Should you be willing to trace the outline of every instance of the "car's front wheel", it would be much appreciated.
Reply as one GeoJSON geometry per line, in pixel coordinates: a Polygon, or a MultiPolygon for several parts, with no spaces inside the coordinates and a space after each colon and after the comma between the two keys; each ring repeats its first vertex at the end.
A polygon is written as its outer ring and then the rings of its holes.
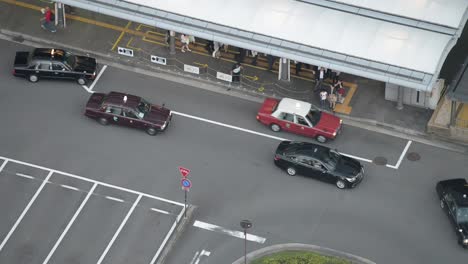
{"type": "Polygon", "coordinates": [[[157,130],[154,128],[147,128],[146,130],[147,134],[153,136],[157,134],[157,130]]]}
{"type": "Polygon", "coordinates": [[[340,189],[344,189],[346,186],[345,182],[343,180],[339,180],[336,182],[336,186],[340,189]]]}
{"type": "Polygon", "coordinates": [[[35,83],[39,80],[38,76],[34,74],[30,74],[28,78],[30,82],[35,83]]]}
{"type": "Polygon", "coordinates": [[[321,143],[325,143],[327,140],[327,138],[326,137],[322,135],[318,135],[316,138],[317,141],[321,143]]]}
{"type": "Polygon", "coordinates": [[[281,129],[281,127],[277,124],[274,123],[270,125],[271,130],[275,132],[279,132],[281,129]]]}
{"type": "Polygon", "coordinates": [[[104,125],[108,125],[108,120],[107,119],[102,117],[103,118],[99,118],[98,121],[100,124],[106,126],[104,125]]]}
{"type": "Polygon", "coordinates": [[[293,167],[288,167],[286,170],[286,173],[287,171],[288,175],[293,176],[295,176],[297,172],[295,168],[293,167]]]}
{"type": "Polygon", "coordinates": [[[87,82],[85,78],[81,77],[80,76],[77,80],[77,83],[80,85],[86,85],[87,82]]]}

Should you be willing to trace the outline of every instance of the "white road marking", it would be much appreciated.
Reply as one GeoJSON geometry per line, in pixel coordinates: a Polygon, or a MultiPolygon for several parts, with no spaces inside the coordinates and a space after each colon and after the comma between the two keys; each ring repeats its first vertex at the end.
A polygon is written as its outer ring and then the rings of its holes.
{"type": "Polygon", "coordinates": [[[105,70],[106,70],[107,66],[108,65],[104,65],[100,72],[98,74],[96,78],[93,82],[89,88],[88,92],[93,93],[93,91],[92,91],[95,85],[98,81],[105,70]]]}
{"type": "Polygon", "coordinates": [[[130,216],[136,207],[138,203],[142,197],[142,195],[140,194],[133,204],[131,208],[122,222],[118,229],[115,233],[111,240],[102,254],[97,263],[98,264],[102,263],[103,260],[110,248],[113,244],[119,234],[128,220],[130,216]]]}
{"type": "Polygon", "coordinates": [[[54,246],[47,256],[43,263],[43,264],[47,264],[50,259],[63,239],[81,211],[94,191],[98,184],[94,182],[94,184],[83,201],[82,202],[77,210],[57,241],[56,242],[54,246]]]}
{"type": "MultiPolygon", "coordinates": [[[[174,114],[197,120],[217,125],[249,133],[281,141],[291,140],[279,137],[273,136],[263,133],[257,132],[252,130],[246,129],[231,125],[211,120],[179,112],[174,111],[170,111],[174,114]]],[[[370,163],[372,163],[372,160],[364,158],[359,157],[352,155],[340,152],[343,155],[363,161],[370,163]]]]}
{"type": "Polygon", "coordinates": [[[82,85],[83,88],[89,93],[95,93],[89,89],[86,85],[82,85]]]}
{"type": "Polygon", "coordinates": [[[409,140],[406,145],[396,165],[395,164],[396,169],[398,169],[402,161],[412,142],[413,141],[409,140]]]}
{"type": "Polygon", "coordinates": [[[169,212],[162,210],[154,208],[151,208],[152,211],[154,211],[165,214],[169,214],[169,212]]]}
{"type": "MultiPolygon", "coordinates": [[[[196,220],[193,226],[208,230],[226,234],[236,237],[240,238],[245,239],[244,234],[244,232],[240,231],[235,231],[222,228],[222,227],[207,223],[196,220]]],[[[249,234],[247,234],[246,239],[250,241],[256,242],[262,244],[266,241],[266,238],[261,237],[249,234]]]]}
{"type": "Polygon", "coordinates": [[[117,198],[110,196],[106,196],[104,197],[110,200],[113,200],[119,202],[124,202],[124,200],[122,199],[117,198]]]}
{"type": "Polygon", "coordinates": [[[197,251],[196,252],[190,263],[190,264],[194,264],[195,260],[199,259],[199,255],[200,253],[201,252],[197,251]]]}
{"type": "Polygon", "coordinates": [[[34,179],[34,177],[32,176],[20,173],[16,173],[17,176],[30,179],[34,179]]]}
{"type": "Polygon", "coordinates": [[[60,186],[64,188],[73,190],[78,191],[79,191],[79,189],[75,187],[67,185],[61,184],[60,186]]]}
{"type": "Polygon", "coordinates": [[[53,173],[54,172],[50,171],[46,178],[42,183],[34,195],[31,199],[28,204],[19,217],[4,239],[0,245],[0,251],[1,251],[17,227],[36,199],[53,173]]]}
{"type": "MultiPolygon", "coordinates": [[[[33,164],[13,159],[4,157],[0,157],[0,159],[4,159],[6,161],[28,166],[47,171],[59,174],[65,176],[73,178],[82,180],[87,182],[96,183],[100,185],[112,188],[126,192],[144,196],[150,198],[180,206],[184,208],[184,203],[181,203],[163,198],[156,196],[144,193],[129,189],[98,181],[87,178],[69,173],[33,164]]],[[[1,168],[3,168],[6,163],[5,161],[4,164],[1,168]]],[[[47,180],[43,182],[48,182],[47,180]]]]}
{"type": "Polygon", "coordinates": [[[6,165],[8,161],[9,160],[4,159],[4,160],[1,166],[0,167],[0,172],[3,170],[6,165]]]}

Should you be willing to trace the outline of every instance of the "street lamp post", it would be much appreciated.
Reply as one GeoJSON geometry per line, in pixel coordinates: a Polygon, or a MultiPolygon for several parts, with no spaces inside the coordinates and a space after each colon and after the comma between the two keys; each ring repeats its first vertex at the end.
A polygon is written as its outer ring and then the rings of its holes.
{"type": "Polygon", "coordinates": [[[240,223],[241,228],[243,228],[244,232],[244,264],[247,264],[247,230],[248,229],[252,227],[252,223],[248,220],[242,220],[240,223]]]}

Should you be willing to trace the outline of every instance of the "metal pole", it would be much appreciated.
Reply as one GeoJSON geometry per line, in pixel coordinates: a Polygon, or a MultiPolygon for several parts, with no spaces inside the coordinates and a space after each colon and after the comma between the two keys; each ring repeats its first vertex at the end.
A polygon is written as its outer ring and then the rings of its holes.
{"type": "Polygon", "coordinates": [[[247,232],[246,234],[246,229],[244,229],[244,242],[245,240],[244,247],[244,264],[247,264],[247,256],[246,258],[247,250],[247,241],[246,236],[247,232]]]}
{"type": "Polygon", "coordinates": [[[184,191],[185,195],[184,202],[185,200],[184,205],[184,218],[186,218],[187,203],[187,190],[185,189],[184,191]]]}

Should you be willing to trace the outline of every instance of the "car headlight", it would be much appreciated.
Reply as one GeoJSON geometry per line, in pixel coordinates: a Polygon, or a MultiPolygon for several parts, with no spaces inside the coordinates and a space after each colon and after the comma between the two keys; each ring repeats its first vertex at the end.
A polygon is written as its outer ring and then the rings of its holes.
{"type": "Polygon", "coordinates": [[[341,120],[340,118],[340,124],[344,123],[343,122],[342,118],[341,120]]]}
{"type": "Polygon", "coordinates": [[[335,132],[333,132],[332,136],[333,134],[333,137],[335,137],[337,133],[335,132]]]}
{"type": "Polygon", "coordinates": [[[466,239],[463,239],[463,243],[464,245],[468,245],[468,238],[464,238],[466,239]]]}
{"type": "Polygon", "coordinates": [[[356,181],[356,177],[352,178],[347,178],[345,179],[349,182],[353,182],[356,181]]]}

